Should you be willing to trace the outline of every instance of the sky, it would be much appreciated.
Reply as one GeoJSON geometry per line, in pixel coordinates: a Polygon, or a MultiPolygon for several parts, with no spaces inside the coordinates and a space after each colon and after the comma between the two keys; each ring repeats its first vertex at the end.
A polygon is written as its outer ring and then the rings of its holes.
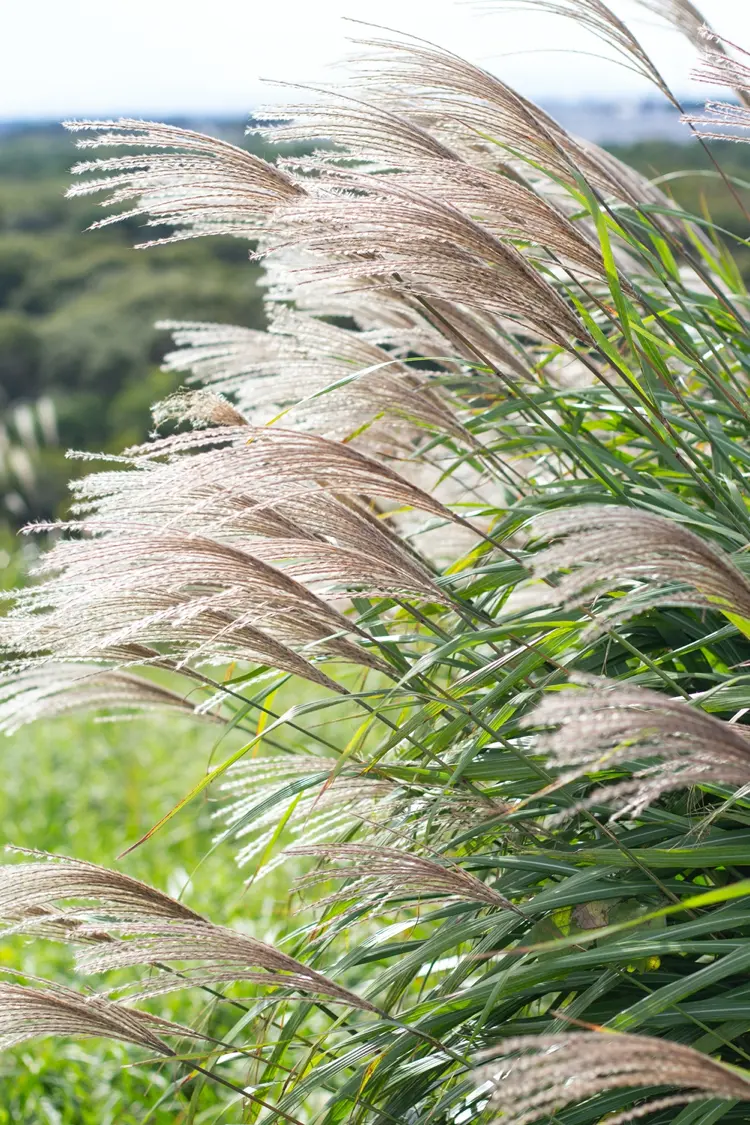
{"type": "MultiPolygon", "coordinates": [[[[431,39],[500,75],[527,95],[544,99],[648,94],[648,84],[623,68],[578,52],[601,51],[601,45],[567,21],[545,14],[514,10],[512,0],[494,4],[455,0],[0,0],[4,41],[0,74],[0,120],[102,116],[245,115],[266,104],[300,97],[260,81],[331,83],[345,81],[346,70],[334,64],[354,51],[347,38],[368,32],[341,17],[370,21],[431,39]]],[[[655,56],[669,82],[681,94],[705,95],[706,91],[688,80],[696,54],[679,35],[642,10],[630,24],[655,56]]],[[[704,13],[718,31],[750,49],[750,0],[703,0],[704,13]]],[[[633,12],[632,0],[612,0],[619,13],[633,12]]]]}

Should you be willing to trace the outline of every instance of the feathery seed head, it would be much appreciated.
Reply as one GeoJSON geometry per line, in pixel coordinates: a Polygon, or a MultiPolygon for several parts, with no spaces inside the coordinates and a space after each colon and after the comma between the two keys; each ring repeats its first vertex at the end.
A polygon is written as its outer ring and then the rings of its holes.
{"type": "Polygon", "coordinates": [[[414,121],[445,143],[468,164],[495,171],[508,164],[525,176],[544,168],[546,181],[549,177],[575,187],[579,173],[606,195],[636,205],[640,202],[656,202],[669,207],[667,197],[594,144],[574,139],[547,113],[492,74],[435,45],[405,36],[403,40],[369,39],[360,43],[374,52],[368,56],[369,70],[360,63],[357,68],[358,83],[376,91],[379,101],[414,121]]]}
{"type": "Polygon", "coordinates": [[[97,1037],[127,1042],[168,1057],[175,1054],[161,1038],[161,1034],[196,1036],[190,1029],[162,1020],[96,995],[83,996],[73,991],[50,983],[44,989],[2,982],[0,986],[0,1051],[34,1038],[56,1035],[88,1038],[97,1037]]]}
{"type": "Polygon", "coordinates": [[[96,908],[122,919],[136,919],[155,918],[165,920],[201,921],[200,915],[164,893],[121,872],[113,871],[88,862],[27,849],[11,848],[14,853],[31,857],[29,862],[0,865],[0,919],[15,921],[28,917],[33,920],[41,910],[64,913],[60,903],[65,902],[64,917],[83,920],[91,917],[96,908]]]}
{"type": "Polygon", "coordinates": [[[103,226],[127,217],[144,216],[148,226],[173,226],[177,233],[142,244],[148,246],[202,235],[219,234],[254,239],[267,218],[280,204],[303,194],[304,189],[284,171],[232,144],[181,127],[131,119],[115,121],[67,121],[67,129],[95,134],[78,142],[79,148],[138,147],[146,151],[135,156],[125,155],[78,164],[73,170],[76,174],[104,175],[70,188],[71,197],[111,191],[103,206],[117,205],[134,200],[134,209],[101,220],[93,226],[103,226]]]}
{"type": "MultiPolygon", "coordinates": [[[[422,895],[448,897],[521,912],[506,898],[454,862],[440,863],[406,851],[385,847],[354,844],[325,844],[292,847],[287,854],[317,856],[327,860],[345,860],[345,866],[333,868],[327,865],[302,877],[299,886],[305,887],[333,878],[355,879],[379,898],[388,899],[411,893],[418,898],[422,895]]],[[[345,889],[337,894],[338,898],[349,897],[352,892],[345,889]]]]}
{"type": "MultiPolygon", "coordinates": [[[[77,963],[82,971],[97,973],[123,968],[165,962],[200,962],[199,975],[213,975],[213,980],[258,980],[322,993],[358,1008],[374,1010],[368,1003],[288,955],[252,937],[212,923],[164,893],[127,876],[93,864],[31,852],[38,862],[0,866],[0,916],[27,930],[59,924],[59,932],[84,946],[77,963]],[[271,977],[246,972],[251,966],[267,971],[271,977]]],[[[184,987],[195,982],[188,976],[173,987],[184,987]]]]}
{"type": "Polygon", "coordinates": [[[556,1035],[510,1037],[484,1056],[495,1060],[480,1068],[478,1077],[492,1085],[491,1102],[501,1110],[503,1125],[527,1125],[553,1114],[567,1106],[577,1106],[588,1098],[610,1091],[666,1086],[679,1089],[679,1093],[644,1102],[640,1099],[632,1108],[606,1116],[609,1123],[620,1125],[642,1117],[648,1113],[711,1098],[750,1101],[750,1079],[689,1046],[667,1040],[638,1035],[601,1032],[578,1032],[556,1035]]]}
{"type": "Polygon", "coordinates": [[[323,91],[302,87],[326,95],[327,101],[319,103],[305,103],[261,108],[258,116],[272,125],[250,130],[259,133],[275,143],[308,143],[321,140],[336,146],[332,151],[329,146],[316,155],[321,164],[355,159],[359,166],[398,168],[411,165],[414,160],[427,157],[449,160],[458,159],[450,148],[417,123],[382,105],[348,96],[337,90],[323,91]]]}
{"type": "Polygon", "coordinates": [[[325,199],[311,197],[278,213],[274,222],[282,247],[294,246],[318,258],[318,264],[302,270],[303,277],[343,280],[376,278],[373,284],[426,298],[456,302],[515,320],[547,339],[567,346],[571,338],[588,339],[587,330],[557,292],[513,246],[503,242],[454,207],[399,186],[397,176],[394,183],[381,180],[357,198],[339,192],[325,199]]]}
{"type": "Polygon", "coordinates": [[[247,423],[246,418],[222,394],[210,389],[205,389],[188,391],[183,389],[175,393],[152,408],[154,423],[157,427],[168,421],[189,423],[197,428],[210,426],[229,427],[241,427],[247,423]]]}
{"type": "Polygon", "coordinates": [[[526,721],[527,726],[557,728],[539,737],[536,747],[564,771],[562,782],[642,759],[655,759],[654,764],[636,770],[630,778],[601,787],[586,799],[584,805],[615,801],[622,806],[616,816],[636,816],[664,793],[708,782],[744,787],[750,780],[750,741],[745,727],[719,720],[684,701],[638,687],[629,687],[611,681],[588,678],[584,690],[574,688],[547,693],[526,721]]]}
{"type": "Polygon", "coordinates": [[[547,512],[535,521],[535,532],[542,538],[560,540],[532,558],[533,573],[541,579],[569,569],[550,594],[559,602],[580,606],[600,594],[633,584],[633,592],[606,605],[604,619],[623,619],[652,605],[689,604],[718,609],[731,617],[750,621],[750,584],[728,556],[677,521],[635,509],[604,505],[585,505],[547,512]]]}
{"type": "Polygon", "coordinates": [[[346,437],[364,427],[382,429],[377,416],[394,417],[452,435],[469,444],[469,436],[447,405],[429,385],[423,375],[371,341],[362,333],[340,328],[281,306],[272,312],[269,333],[221,325],[165,324],[173,329],[180,348],[165,357],[165,370],[191,371],[191,380],[208,383],[218,391],[235,394],[240,406],[254,422],[266,423],[282,409],[302,427],[330,437],[346,437]]]}
{"type": "MultiPolygon", "coordinates": [[[[88,663],[46,663],[21,671],[11,672],[0,678],[0,733],[13,734],[22,726],[33,721],[53,718],[79,711],[103,711],[120,715],[165,709],[194,717],[197,711],[189,700],[152,680],[116,668],[88,663]]],[[[224,722],[217,716],[209,713],[205,718],[217,722],[224,722]]]]}

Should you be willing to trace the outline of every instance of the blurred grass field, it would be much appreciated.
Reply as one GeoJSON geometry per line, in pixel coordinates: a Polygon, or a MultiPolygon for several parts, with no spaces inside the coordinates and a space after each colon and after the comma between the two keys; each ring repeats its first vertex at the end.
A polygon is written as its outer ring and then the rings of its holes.
{"type": "MultiPolygon", "coordinates": [[[[197,799],[158,836],[118,862],[117,856],[151,827],[201,777],[215,740],[215,728],[183,720],[152,717],[114,724],[72,717],[27,728],[1,741],[5,782],[0,793],[0,821],[3,843],[46,850],[112,866],[174,894],[213,919],[248,925],[258,937],[277,929],[288,914],[288,896],[271,879],[247,893],[229,843],[207,856],[215,829],[211,802],[197,799]]],[[[138,1052],[109,1042],[42,1040],[0,1055],[0,1125],[123,1125],[213,1121],[220,1108],[209,1089],[202,1089],[199,1116],[191,1116],[189,1085],[179,1094],[171,1089],[174,1074],[138,1064],[138,1052]],[[167,1096],[157,1109],[154,1089],[160,1082],[167,1096]]],[[[55,943],[15,939],[0,944],[3,966],[46,978],[70,980],[72,957],[69,948],[55,943]]],[[[193,1019],[208,997],[195,990],[170,997],[151,1009],[179,1021],[193,1019]]]]}

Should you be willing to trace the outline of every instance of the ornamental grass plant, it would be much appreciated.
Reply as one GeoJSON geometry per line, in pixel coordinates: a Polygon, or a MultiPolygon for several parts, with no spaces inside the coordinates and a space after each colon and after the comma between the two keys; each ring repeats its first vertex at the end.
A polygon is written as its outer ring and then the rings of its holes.
{"type": "MultiPolygon", "coordinates": [[[[128,215],[153,229],[141,245],[221,234],[242,238],[265,268],[267,331],[214,323],[168,322],[175,344],[166,362],[186,386],[154,409],[155,432],[144,444],[102,458],[73,483],[70,518],[42,529],[52,543],[1,619],[0,726],[6,730],[81,709],[111,718],[156,711],[209,726],[216,740],[204,777],[108,870],[78,857],[12,852],[0,872],[3,933],[72,945],[79,975],[66,986],[11,974],[0,985],[0,1048],[41,1036],[103,1037],[125,1043],[184,1099],[186,1121],[463,1125],[649,1121],[693,1125],[747,1121],[750,1079],[750,295],[732,256],[732,237],[593,144],[576,138],[500,79],[426,40],[362,27],[352,82],[262,113],[265,134],[280,145],[276,163],[188,129],[137,120],[70,122],[87,154],[71,194],[103,196],[104,225],[128,215]],[[215,847],[236,854],[238,891],[272,873],[290,896],[286,930],[269,943],[250,910],[230,924],[127,874],[129,850],[160,847],[161,829],[175,817],[187,824],[206,795],[215,811],[215,847]],[[168,996],[184,989],[202,997],[201,1019],[189,1027],[168,1017],[168,996]]],[[[703,51],[698,74],[729,92],[686,126],[700,145],[750,129],[750,58],[715,35],[689,0],[639,0],[703,51]]],[[[524,6],[570,17],[679,109],[678,100],[632,30],[600,0],[529,0],[524,6]]],[[[750,197],[716,165],[743,212],[750,197]]]]}

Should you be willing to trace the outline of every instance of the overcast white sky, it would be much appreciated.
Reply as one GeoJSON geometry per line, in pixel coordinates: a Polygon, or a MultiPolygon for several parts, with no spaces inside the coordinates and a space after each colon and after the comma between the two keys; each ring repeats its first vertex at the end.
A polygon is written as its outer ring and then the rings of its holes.
{"type": "MultiPolygon", "coordinates": [[[[508,10],[488,13],[463,0],[0,0],[3,39],[0,72],[0,119],[71,116],[201,114],[248,114],[261,103],[280,100],[278,91],[262,87],[261,77],[293,81],[336,81],[343,73],[331,65],[352,51],[346,38],[359,32],[341,16],[372,21],[429,38],[478,62],[532,96],[574,98],[578,96],[645,92],[649,88],[625,70],[582,55],[568,56],[559,49],[597,50],[597,41],[586,38],[566,20],[508,10]]],[[[706,92],[690,83],[688,76],[695,54],[674,31],[658,30],[658,21],[642,11],[632,25],[654,52],[667,77],[680,93],[706,92]]],[[[750,49],[750,0],[704,0],[703,10],[716,29],[750,49]]],[[[631,0],[620,0],[618,11],[632,11],[631,0]]]]}

